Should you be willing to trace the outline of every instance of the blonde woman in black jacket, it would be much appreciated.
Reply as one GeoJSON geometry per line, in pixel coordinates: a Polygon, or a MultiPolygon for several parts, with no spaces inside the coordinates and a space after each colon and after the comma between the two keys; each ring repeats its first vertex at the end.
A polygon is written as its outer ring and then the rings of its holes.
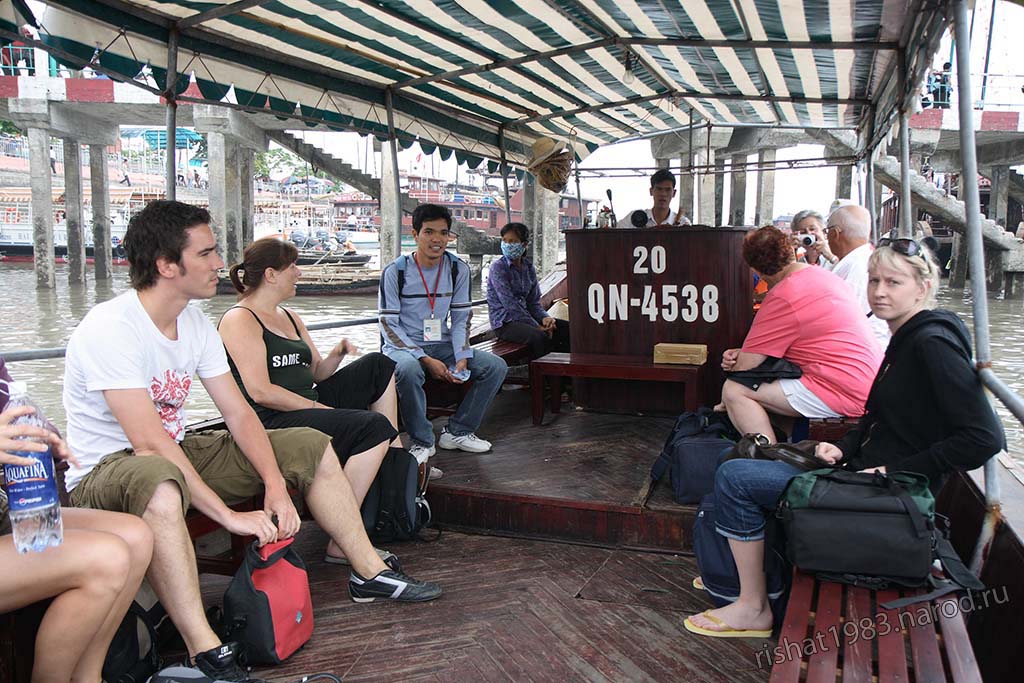
{"type": "MultiPolygon", "coordinates": [[[[927,475],[935,492],[951,471],[975,469],[1006,446],[1001,425],[975,372],[967,329],[954,313],[932,309],[939,280],[938,267],[927,251],[913,239],[881,240],[869,262],[868,300],[874,315],[887,322],[893,335],[866,402],[867,411],[860,425],[838,444],[820,443],[817,448],[818,458],[831,463],[841,462],[850,470],[912,471],[927,475]]],[[[693,633],[713,637],[769,637],[773,621],[764,576],[764,528],[767,511],[773,509],[789,480],[801,472],[787,463],[737,459],[722,464],[715,475],[716,531],[727,537],[740,579],[740,595],[734,603],[688,617],[684,626],[693,633]]]]}

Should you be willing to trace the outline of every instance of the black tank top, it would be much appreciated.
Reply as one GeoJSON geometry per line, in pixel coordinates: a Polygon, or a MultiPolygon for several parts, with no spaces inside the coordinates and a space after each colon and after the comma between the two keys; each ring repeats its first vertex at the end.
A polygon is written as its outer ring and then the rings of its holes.
{"type": "MultiPolygon", "coordinates": [[[[287,310],[283,309],[300,339],[290,339],[271,332],[251,309],[243,306],[234,306],[250,312],[263,330],[263,340],[266,347],[268,375],[271,383],[308,399],[312,402],[318,400],[318,394],[314,387],[314,378],[311,370],[312,354],[309,347],[302,338],[295,321],[287,310]]],[[[229,365],[232,375],[247,401],[254,407],[261,407],[248,395],[236,365],[228,353],[229,365]]]]}

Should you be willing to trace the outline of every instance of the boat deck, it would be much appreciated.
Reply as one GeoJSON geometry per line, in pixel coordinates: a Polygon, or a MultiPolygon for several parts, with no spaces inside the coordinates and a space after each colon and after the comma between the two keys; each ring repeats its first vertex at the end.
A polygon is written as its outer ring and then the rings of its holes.
{"type": "MultiPolygon", "coordinates": [[[[439,451],[436,463],[446,475],[431,484],[431,497],[443,531],[438,541],[390,544],[411,574],[441,582],[446,592],[439,601],[418,605],[354,604],[347,598],[345,568],[323,563],[326,537],[313,522],[305,525],[296,544],[309,569],[316,624],[313,639],[282,666],[257,670],[258,675],[283,682],[324,670],[350,681],[766,681],[769,672],[758,668],[755,655],[767,641],[701,638],[684,631],[683,617],[711,606],[703,594],[690,587],[697,568],[692,555],[666,552],[683,548],[678,539],[687,538],[694,510],[673,504],[661,485],[645,504],[648,471],[671,424],[670,419],[585,413],[566,408],[542,427],[531,426],[528,390],[502,392],[480,433],[494,442],[494,453],[479,455],[439,451]],[[646,552],[625,546],[662,547],[662,552],[646,552]],[[639,533],[646,520],[655,523],[655,531],[639,533]]],[[[203,576],[204,595],[211,603],[219,603],[228,578],[203,576]]]]}

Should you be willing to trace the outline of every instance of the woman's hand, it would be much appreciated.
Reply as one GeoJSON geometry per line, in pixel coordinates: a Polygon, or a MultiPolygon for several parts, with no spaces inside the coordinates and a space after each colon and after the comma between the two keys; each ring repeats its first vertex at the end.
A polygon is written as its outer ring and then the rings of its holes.
{"type": "Polygon", "coordinates": [[[343,358],[346,354],[358,355],[359,351],[357,347],[350,341],[346,338],[342,338],[334,348],[329,352],[328,356],[332,357],[343,358]]]}
{"type": "Polygon", "coordinates": [[[843,454],[839,447],[834,444],[826,442],[821,442],[816,445],[815,454],[818,459],[829,464],[833,465],[839,462],[842,458],[843,454]]]}
{"type": "Polygon", "coordinates": [[[10,424],[14,419],[34,413],[35,409],[31,406],[20,406],[0,413],[0,463],[24,466],[34,464],[32,459],[14,455],[13,452],[19,451],[44,452],[49,448],[55,458],[67,459],[77,466],[77,462],[71,454],[64,441],[54,432],[37,426],[24,424],[16,425],[10,424]],[[28,440],[23,437],[40,441],[28,440]]]}
{"type": "Polygon", "coordinates": [[[728,349],[723,352],[721,367],[726,371],[731,371],[736,364],[741,350],[735,347],[734,349],[728,349]]]}

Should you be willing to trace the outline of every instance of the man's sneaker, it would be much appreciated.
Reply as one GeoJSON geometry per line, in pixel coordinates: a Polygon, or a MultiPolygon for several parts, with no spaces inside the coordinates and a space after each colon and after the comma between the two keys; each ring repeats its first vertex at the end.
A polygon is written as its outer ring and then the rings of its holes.
{"type": "Polygon", "coordinates": [[[408,450],[416,459],[418,464],[422,465],[427,462],[427,460],[435,455],[436,451],[434,446],[425,446],[417,444],[413,444],[408,450]]]}
{"type": "Polygon", "coordinates": [[[437,598],[442,594],[442,589],[438,584],[431,582],[419,581],[400,572],[389,570],[384,570],[371,579],[366,579],[360,576],[353,570],[350,575],[349,592],[353,601],[362,603],[367,602],[372,602],[379,599],[388,599],[404,602],[426,602],[437,598]]]}
{"type": "MultiPolygon", "coordinates": [[[[401,565],[398,557],[393,553],[387,550],[375,547],[374,549],[379,558],[390,568],[396,571],[401,571],[401,565]]],[[[335,556],[325,553],[324,561],[330,564],[347,565],[351,564],[347,557],[343,556],[335,556]]]]}
{"type": "Polygon", "coordinates": [[[492,447],[491,443],[478,437],[472,433],[456,436],[448,432],[447,427],[442,430],[438,443],[438,446],[443,449],[450,450],[459,450],[476,453],[481,453],[489,451],[492,447]]]}
{"type": "Polygon", "coordinates": [[[238,664],[239,644],[230,642],[196,655],[194,661],[187,661],[180,665],[167,667],[158,672],[150,679],[151,683],[236,683],[240,682],[265,683],[259,679],[253,678],[238,664]]]}

